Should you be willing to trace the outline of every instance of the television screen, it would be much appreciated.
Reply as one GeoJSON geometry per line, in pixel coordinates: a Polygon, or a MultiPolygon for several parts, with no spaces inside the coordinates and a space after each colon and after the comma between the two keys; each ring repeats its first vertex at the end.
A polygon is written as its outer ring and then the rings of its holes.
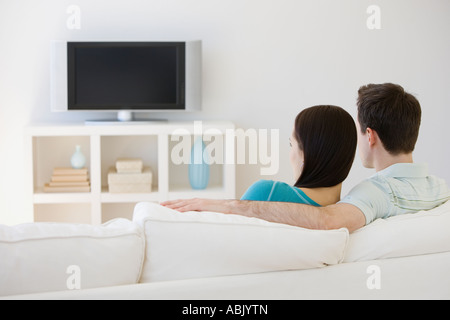
{"type": "Polygon", "coordinates": [[[185,109],[185,43],[181,42],[71,42],[67,43],[68,78],[68,110],[133,110],[172,109],[176,110],[185,109]]]}

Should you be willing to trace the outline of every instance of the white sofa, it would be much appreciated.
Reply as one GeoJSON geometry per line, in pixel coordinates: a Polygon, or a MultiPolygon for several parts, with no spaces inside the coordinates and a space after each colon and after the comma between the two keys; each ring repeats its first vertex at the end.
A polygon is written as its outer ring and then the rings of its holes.
{"type": "Polygon", "coordinates": [[[139,203],[135,208],[133,220],[117,219],[100,226],[48,223],[25,224],[11,227],[0,225],[0,299],[195,299],[219,300],[338,299],[450,299],[450,201],[430,211],[379,220],[351,234],[346,229],[327,231],[316,231],[293,227],[240,216],[215,213],[179,213],[153,203],[139,203]]]}

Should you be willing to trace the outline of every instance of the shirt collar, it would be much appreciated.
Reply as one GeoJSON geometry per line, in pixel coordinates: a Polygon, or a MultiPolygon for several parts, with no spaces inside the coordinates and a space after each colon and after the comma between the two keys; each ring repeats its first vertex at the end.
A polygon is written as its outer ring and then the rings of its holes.
{"type": "Polygon", "coordinates": [[[397,163],[383,170],[379,171],[376,175],[383,175],[381,176],[396,178],[396,177],[411,178],[422,178],[428,176],[428,165],[423,163],[422,164],[410,163],[397,163]]]}

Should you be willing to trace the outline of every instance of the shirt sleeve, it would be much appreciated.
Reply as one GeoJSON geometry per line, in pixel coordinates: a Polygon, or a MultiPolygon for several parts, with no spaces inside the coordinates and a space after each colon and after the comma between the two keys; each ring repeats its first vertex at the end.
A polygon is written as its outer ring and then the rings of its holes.
{"type": "Polygon", "coordinates": [[[389,213],[389,196],[382,186],[375,182],[370,180],[366,180],[357,185],[350,191],[348,195],[343,198],[339,203],[346,203],[351,204],[359,208],[365,216],[366,220],[366,225],[379,218],[383,218],[389,213]]]}

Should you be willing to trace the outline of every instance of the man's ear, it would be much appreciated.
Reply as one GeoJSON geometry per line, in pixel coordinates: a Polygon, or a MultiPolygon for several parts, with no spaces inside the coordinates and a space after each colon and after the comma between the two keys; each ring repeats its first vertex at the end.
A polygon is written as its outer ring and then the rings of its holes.
{"type": "Polygon", "coordinates": [[[371,146],[371,147],[375,145],[379,139],[376,131],[370,128],[367,128],[366,131],[367,139],[368,137],[369,146],[371,146]]]}

